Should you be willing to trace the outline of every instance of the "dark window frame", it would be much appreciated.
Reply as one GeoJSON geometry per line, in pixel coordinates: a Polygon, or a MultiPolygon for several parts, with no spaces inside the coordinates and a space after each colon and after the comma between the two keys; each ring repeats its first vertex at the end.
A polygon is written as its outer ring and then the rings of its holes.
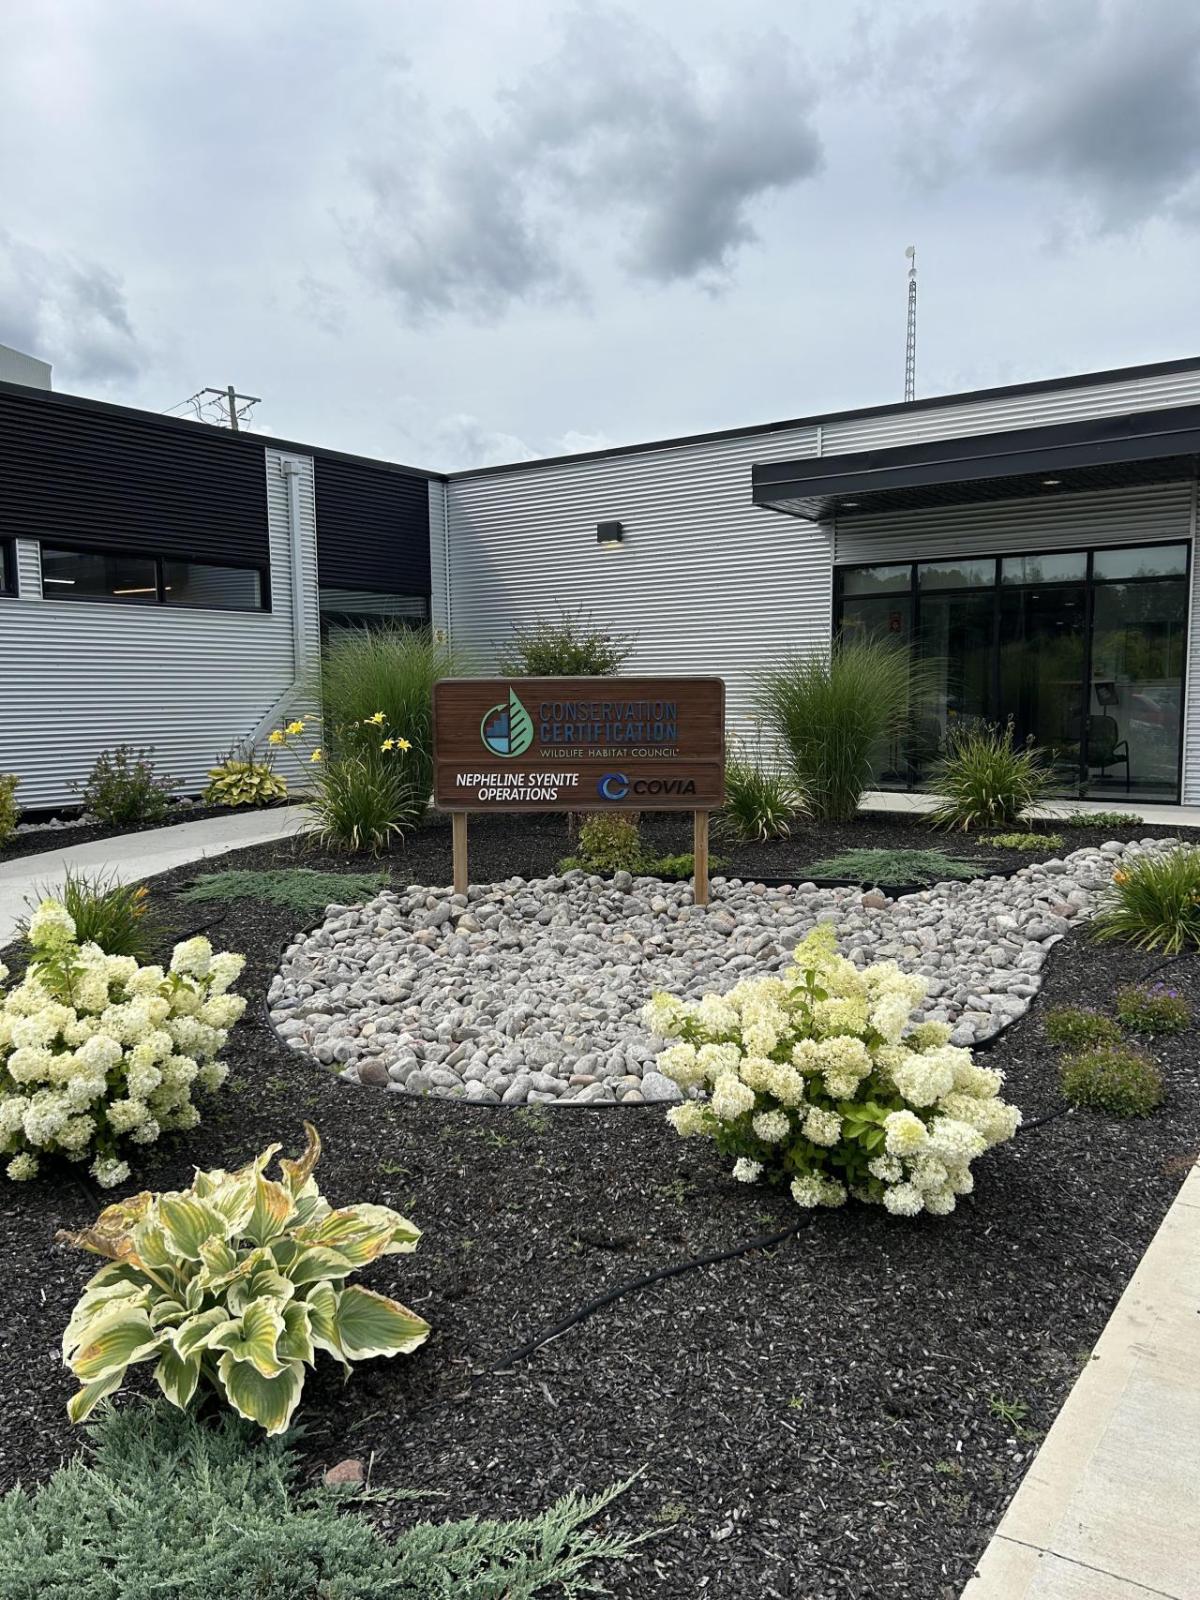
{"type": "MultiPolygon", "coordinates": [[[[1084,670],[1081,681],[1090,682],[1092,660],[1094,597],[1097,586],[1136,585],[1182,581],[1189,606],[1192,591],[1194,550],[1191,537],[1176,537],[1087,546],[1077,544],[1040,550],[1014,549],[963,559],[994,559],[993,584],[925,591],[932,596],[992,594],[993,598],[993,624],[992,701],[998,706],[999,697],[997,645],[1001,623],[1001,595],[1027,587],[1084,587],[1086,609],[1084,670]],[[1109,579],[1093,576],[1094,555],[1099,551],[1134,550],[1183,545],[1185,552],[1184,572],[1109,579]],[[1084,578],[1030,580],[1023,584],[1004,584],[1001,580],[1001,562],[1007,559],[1085,553],[1087,570],[1084,578]]],[[[859,594],[844,595],[844,572],[880,566],[902,566],[904,561],[876,561],[843,563],[834,567],[832,619],[832,636],[835,641],[841,631],[845,602],[872,597],[859,594]]],[[[1180,723],[1178,739],[1175,792],[1171,799],[1141,802],[1145,804],[1182,804],[1189,651],[1185,645],[1180,681],[1180,723]]],[[[910,584],[907,591],[880,591],[879,598],[905,598],[910,606],[910,637],[914,644],[920,633],[921,590],[916,573],[923,560],[910,561],[910,584]]],[[[1080,791],[1087,789],[1087,737],[1086,724],[1080,744],[1080,791]]],[[[916,792],[915,775],[910,761],[905,786],[888,792],[916,792]]],[[[940,559],[927,556],[924,561],[940,559]]]]}
{"type": "Polygon", "coordinates": [[[15,540],[7,538],[0,538],[0,597],[10,598],[18,596],[19,581],[16,556],[15,540]]]}
{"type": "Polygon", "coordinates": [[[39,568],[42,574],[42,600],[77,605],[88,603],[129,607],[130,601],[114,595],[81,594],[77,595],[46,594],[44,571],[44,554],[47,550],[68,555],[147,561],[154,563],[156,592],[154,601],[131,602],[146,609],[210,611],[236,615],[259,615],[271,612],[270,568],[257,563],[238,563],[227,561],[199,560],[185,556],[163,555],[148,552],[53,543],[44,540],[39,543],[39,568]],[[163,562],[179,565],[208,566],[232,571],[257,573],[259,580],[259,603],[255,606],[226,605],[173,600],[166,597],[163,562]]]}

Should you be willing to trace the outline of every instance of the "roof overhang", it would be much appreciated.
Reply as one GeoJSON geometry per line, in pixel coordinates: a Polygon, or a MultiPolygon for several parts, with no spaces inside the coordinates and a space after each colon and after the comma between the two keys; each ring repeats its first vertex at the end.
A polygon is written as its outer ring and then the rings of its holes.
{"type": "Polygon", "coordinates": [[[927,441],[907,446],[759,464],[753,467],[754,504],[814,521],[845,515],[896,511],[1161,482],[1194,476],[1200,456],[1200,406],[1192,405],[985,434],[927,441]]]}

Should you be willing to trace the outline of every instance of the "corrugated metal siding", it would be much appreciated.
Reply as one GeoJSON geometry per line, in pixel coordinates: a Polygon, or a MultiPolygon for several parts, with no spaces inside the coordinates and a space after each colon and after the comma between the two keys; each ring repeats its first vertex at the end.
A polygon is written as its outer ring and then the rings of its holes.
{"type": "MultiPolygon", "coordinates": [[[[264,474],[271,546],[272,612],[235,613],[36,600],[0,606],[0,769],[22,775],[19,797],[25,808],[69,804],[77,799],[69,784],[86,776],[98,754],[118,744],[153,745],[160,768],[179,779],[185,792],[202,788],[209,766],[234,740],[249,735],[291,686],[293,669],[287,497],[278,452],[257,453],[261,495],[264,474]]],[[[301,500],[307,606],[305,620],[312,653],[317,650],[317,573],[311,461],[302,459],[301,500]]],[[[36,545],[22,551],[26,570],[36,545]]]]}
{"type": "MultiPolygon", "coordinates": [[[[563,608],[583,608],[600,623],[635,637],[635,649],[627,671],[718,674],[726,680],[731,722],[746,721],[755,671],[782,652],[827,641],[830,629],[830,544],[828,530],[755,508],[750,501],[751,467],[756,460],[816,453],[816,430],[802,429],[770,437],[748,437],[453,480],[449,484],[450,620],[454,644],[467,650],[479,671],[491,668],[513,625],[563,608]],[[624,524],[624,544],[606,552],[596,544],[596,524],[613,519],[624,524]]],[[[445,616],[445,598],[435,591],[437,605],[445,616]]]]}
{"type": "Polygon", "coordinates": [[[1164,485],[1038,497],[900,513],[857,514],[836,520],[834,540],[835,562],[840,565],[895,560],[916,560],[951,555],[984,555],[1183,538],[1190,537],[1191,482],[1183,481],[1164,485]]]}
{"type": "Polygon", "coordinates": [[[427,594],[430,582],[429,514],[428,480],[384,465],[375,468],[317,454],[316,473],[319,530],[318,539],[323,581],[329,586],[378,590],[406,594],[427,594]]]}
{"type": "Polygon", "coordinates": [[[260,450],[214,428],[163,426],[161,419],[108,414],[58,404],[55,396],[31,389],[21,394],[0,393],[0,536],[40,540],[49,544],[136,551],[246,564],[264,564],[269,552],[260,450]]]}
{"type": "Polygon", "coordinates": [[[1099,416],[1200,402],[1200,368],[1191,371],[1042,393],[993,398],[989,400],[896,413],[878,417],[833,421],[823,425],[821,454],[828,455],[1015,428],[1039,426],[1099,416]]]}
{"type": "Polygon", "coordinates": [[[18,593],[21,599],[40,599],[42,595],[40,556],[39,546],[36,541],[17,540],[15,544],[18,593]]]}
{"type": "Polygon", "coordinates": [[[1197,555],[1197,531],[1200,526],[1200,478],[1192,483],[1189,522],[1192,545],[1191,591],[1189,622],[1189,654],[1185,687],[1184,722],[1184,738],[1182,758],[1182,799],[1184,804],[1200,804],[1200,560],[1197,555]]]}
{"type": "Polygon", "coordinates": [[[448,639],[451,633],[448,611],[448,584],[447,551],[445,518],[447,514],[448,486],[444,481],[430,480],[428,484],[428,507],[430,563],[430,617],[434,632],[448,639]]]}

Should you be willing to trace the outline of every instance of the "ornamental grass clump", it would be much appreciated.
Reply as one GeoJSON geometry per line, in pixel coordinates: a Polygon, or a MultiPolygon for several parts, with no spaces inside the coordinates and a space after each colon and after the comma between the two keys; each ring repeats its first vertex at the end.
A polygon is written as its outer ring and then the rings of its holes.
{"type": "MultiPolygon", "coordinates": [[[[157,923],[149,915],[149,892],[144,884],[122,883],[114,871],[90,873],[67,866],[62,887],[54,892],[43,886],[25,902],[33,910],[48,900],[60,901],[74,923],[76,944],[95,944],[107,955],[131,956],[140,962],[146,961],[151,945],[159,931],[157,923]]],[[[17,930],[32,955],[28,919],[17,924],[17,930]]]]}
{"type": "MultiPolygon", "coordinates": [[[[194,1086],[212,1094],[222,1085],[228,1069],[215,1059],[247,1002],[229,991],[243,969],[244,957],[230,953],[215,954],[202,936],[176,945],[169,968],[141,964],[132,956],[107,955],[95,944],[79,944],[74,921],[61,903],[47,900],[31,915],[27,936],[31,958],[23,980],[0,996],[0,1156],[8,1156],[6,1175],[16,1181],[36,1177],[42,1156],[57,1155],[77,1163],[91,1159],[90,1171],[98,1184],[109,1188],[129,1177],[128,1150],[155,1142],[164,1131],[196,1127],[201,1116],[191,1097],[194,1086]]],[[[9,974],[0,964],[0,983],[9,974]]]]}
{"type": "Polygon", "coordinates": [[[1179,847],[1163,853],[1150,853],[1126,859],[1114,873],[1109,889],[1103,895],[1092,925],[1095,938],[1104,941],[1122,940],[1142,949],[1162,949],[1167,955],[1200,946],[1200,849],[1179,847]]]}
{"type": "Polygon", "coordinates": [[[0,772],[0,848],[3,848],[16,831],[19,815],[15,794],[21,780],[17,775],[0,772]]]}
{"type": "Polygon", "coordinates": [[[773,765],[763,763],[735,745],[727,758],[725,770],[725,799],[723,807],[714,820],[714,832],[717,837],[740,844],[761,843],[790,837],[792,819],[804,811],[803,798],[793,778],[773,765]]]}
{"type": "Polygon", "coordinates": [[[709,1099],[689,1098],[667,1114],[680,1135],[712,1138],[723,1155],[734,1157],[734,1178],[787,1185],[799,1207],[839,1206],[849,1197],[882,1205],[894,1215],[947,1214],[973,1187],[971,1164],[984,1150],[1011,1138],[1022,1120],[1018,1109],[999,1098],[1004,1074],[975,1064],[969,1050],[949,1045],[950,1026],[926,1021],[904,1034],[913,1008],[925,995],[925,980],[884,962],[861,970],[836,953],[833,928],[821,924],[796,948],[795,965],[781,976],[744,981],[724,995],[710,994],[693,1003],[658,993],[642,1012],[645,1023],[657,1035],[678,1040],[658,1056],[656,1066],[691,1096],[707,1088],[709,1099]]]}
{"type": "Polygon", "coordinates": [[[1154,1036],[1183,1031],[1191,1024],[1192,1012],[1188,1002],[1177,989],[1161,981],[1149,985],[1132,985],[1121,988],[1117,993],[1115,1008],[1121,1023],[1132,1032],[1154,1036]]]}
{"type": "Polygon", "coordinates": [[[1016,746],[1012,720],[1002,726],[980,723],[963,726],[950,736],[947,753],[931,765],[928,782],[940,801],[927,817],[932,826],[967,831],[979,828],[1011,828],[1032,807],[1041,802],[1053,783],[1053,774],[1041,752],[1032,743],[1016,746]]]}
{"type": "Polygon", "coordinates": [[[421,1233],[406,1218],[382,1205],[363,1203],[335,1209],[322,1197],[312,1176],[322,1150],[316,1129],[306,1122],[307,1148],[297,1160],[280,1159],[280,1180],[268,1179],[264,1171],[282,1146],[275,1144],[236,1172],[197,1170],[190,1190],[143,1194],[105,1208],[92,1228],[57,1234],[60,1240],[109,1259],[87,1284],[63,1335],[63,1360],[83,1385],[67,1409],[77,1423],[120,1387],[130,1364],[155,1361],[154,1377],[169,1403],[186,1410],[203,1384],[239,1414],[274,1436],[287,1430],[318,1349],[332,1354],[349,1377],[353,1361],[412,1352],[427,1338],[430,1326],[406,1306],[346,1279],[380,1256],[412,1252],[421,1233]]]}

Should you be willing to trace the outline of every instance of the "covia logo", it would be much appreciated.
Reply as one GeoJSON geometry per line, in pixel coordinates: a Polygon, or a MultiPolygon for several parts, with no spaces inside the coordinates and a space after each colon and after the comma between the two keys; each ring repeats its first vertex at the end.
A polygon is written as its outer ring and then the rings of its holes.
{"type": "Polygon", "coordinates": [[[679,777],[651,778],[636,778],[631,780],[623,773],[609,773],[598,779],[597,789],[601,799],[618,802],[632,795],[636,797],[691,796],[696,793],[695,779],[679,777]]]}
{"type": "Polygon", "coordinates": [[[601,798],[610,801],[621,801],[629,794],[629,781],[625,775],[620,773],[611,773],[603,775],[598,783],[598,791],[601,798]]]}
{"type": "Polygon", "coordinates": [[[510,689],[507,699],[490,708],[481,720],[480,730],[483,745],[495,755],[508,758],[517,757],[525,753],[533,742],[534,728],[532,718],[516,694],[510,689]]]}

